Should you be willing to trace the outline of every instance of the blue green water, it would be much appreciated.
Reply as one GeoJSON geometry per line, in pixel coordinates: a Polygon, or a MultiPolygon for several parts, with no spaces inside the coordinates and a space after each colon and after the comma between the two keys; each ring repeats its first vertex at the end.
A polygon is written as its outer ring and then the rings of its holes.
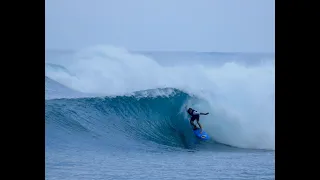
{"type": "Polygon", "coordinates": [[[199,60],[190,67],[183,62],[185,54],[163,54],[119,52],[98,50],[87,54],[50,52],[46,58],[46,98],[45,102],[46,150],[46,179],[274,179],[274,66],[261,60],[266,57],[241,55],[239,60],[235,60],[236,55],[210,54],[194,54],[187,62],[194,58],[199,60]],[[196,138],[191,130],[185,107],[193,107],[199,111],[210,112],[209,116],[203,116],[199,119],[205,130],[211,137],[210,141],[203,142],[196,138]],[[176,60],[171,65],[168,57],[176,60]]]}

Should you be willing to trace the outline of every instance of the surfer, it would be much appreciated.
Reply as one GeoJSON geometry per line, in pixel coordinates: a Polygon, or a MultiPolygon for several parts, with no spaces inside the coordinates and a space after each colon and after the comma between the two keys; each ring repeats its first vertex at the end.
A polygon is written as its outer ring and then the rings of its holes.
{"type": "Polygon", "coordinates": [[[200,123],[199,122],[200,115],[206,115],[210,114],[208,112],[206,113],[202,113],[195,110],[191,108],[190,107],[187,111],[190,116],[191,116],[190,120],[190,124],[193,126],[193,130],[195,130],[199,128],[194,124],[194,120],[197,120],[197,124],[199,125],[200,129],[200,133],[202,133],[202,127],[200,123]]]}

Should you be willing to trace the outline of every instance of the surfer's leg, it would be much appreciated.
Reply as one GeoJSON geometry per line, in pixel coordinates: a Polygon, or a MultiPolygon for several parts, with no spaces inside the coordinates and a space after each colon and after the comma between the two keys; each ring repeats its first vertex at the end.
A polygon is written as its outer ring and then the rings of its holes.
{"type": "Polygon", "coordinates": [[[191,119],[190,122],[191,126],[192,124],[193,130],[197,129],[197,127],[194,123],[194,120],[191,119]]]}

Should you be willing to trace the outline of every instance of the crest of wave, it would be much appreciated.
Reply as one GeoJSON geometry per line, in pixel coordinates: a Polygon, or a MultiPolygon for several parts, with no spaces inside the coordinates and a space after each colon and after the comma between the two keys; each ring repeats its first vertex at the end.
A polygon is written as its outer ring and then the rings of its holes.
{"type": "Polygon", "coordinates": [[[63,76],[53,72],[47,72],[48,76],[61,83],[76,90],[87,93],[92,93],[106,95],[121,95],[141,90],[170,87],[180,89],[204,99],[207,103],[197,103],[189,104],[200,110],[212,112],[210,117],[204,116],[202,121],[208,132],[219,141],[240,147],[261,148],[274,149],[274,66],[272,63],[253,67],[247,67],[239,65],[235,62],[228,63],[219,67],[206,66],[206,64],[193,63],[188,62],[188,66],[178,66],[164,67],[160,65],[153,59],[140,54],[130,52],[124,49],[108,46],[98,46],[77,53],[72,60],[64,65],[74,76],[64,74],[63,76]]]}

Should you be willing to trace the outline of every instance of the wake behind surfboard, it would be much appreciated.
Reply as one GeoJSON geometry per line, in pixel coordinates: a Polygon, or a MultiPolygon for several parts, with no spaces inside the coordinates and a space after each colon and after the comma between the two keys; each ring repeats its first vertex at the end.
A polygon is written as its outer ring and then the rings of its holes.
{"type": "Polygon", "coordinates": [[[204,131],[202,129],[202,133],[200,133],[200,129],[197,129],[193,130],[193,131],[197,138],[201,139],[202,140],[208,140],[209,138],[208,134],[204,131]]]}

